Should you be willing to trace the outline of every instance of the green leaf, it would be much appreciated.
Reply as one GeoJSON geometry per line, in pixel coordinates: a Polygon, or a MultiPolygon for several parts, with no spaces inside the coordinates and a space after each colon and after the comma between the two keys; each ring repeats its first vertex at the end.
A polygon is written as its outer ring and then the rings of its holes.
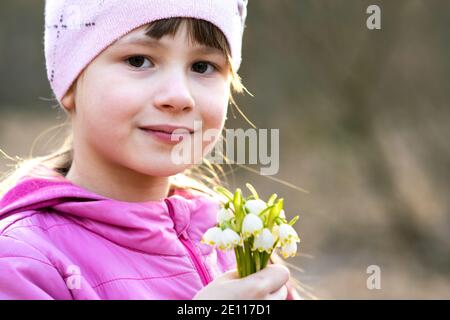
{"type": "Polygon", "coordinates": [[[291,226],[293,226],[294,223],[299,219],[299,215],[298,215],[294,217],[288,224],[291,226]]]}
{"type": "Polygon", "coordinates": [[[280,216],[279,215],[280,212],[283,208],[284,199],[282,198],[280,198],[276,203],[270,212],[270,213],[268,216],[267,222],[267,226],[271,232],[276,218],[280,216]]]}
{"type": "Polygon", "coordinates": [[[255,189],[250,183],[246,183],[247,188],[249,189],[255,199],[259,199],[258,193],[257,193],[255,189]]]}
{"type": "Polygon", "coordinates": [[[273,202],[274,204],[276,197],[277,199],[277,194],[273,193],[275,194],[272,194],[267,203],[269,206],[273,205],[273,202]]]}
{"type": "Polygon", "coordinates": [[[241,191],[238,187],[238,190],[237,188],[233,197],[233,204],[236,211],[237,211],[236,214],[238,214],[241,209],[242,205],[242,196],[241,191]]]}
{"type": "Polygon", "coordinates": [[[241,189],[237,188],[233,197],[233,205],[234,205],[237,228],[237,232],[240,232],[242,227],[242,222],[244,218],[245,214],[245,212],[243,212],[243,208],[242,205],[243,201],[241,189]]]}
{"type": "Polygon", "coordinates": [[[273,205],[269,207],[267,207],[262,211],[259,213],[258,212],[258,216],[262,219],[264,214],[268,211],[274,207],[273,205]]]}
{"type": "Polygon", "coordinates": [[[223,195],[230,200],[233,200],[233,195],[230,191],[225,188],[221,186],[216,186],[212,189],[215,191],[223,195]]]}
{"type": "Polygon", "coordinates": [[[275,223],[279,225],[286,222],[285,221],[283,218],[282,218],[278,216],[277,218],[276,216],[275,223]]]}
{"type": "Polygon", "coordinates": [[[250,195],[244,200],[248,201],[256,198],[252,195],[250,195]]]}

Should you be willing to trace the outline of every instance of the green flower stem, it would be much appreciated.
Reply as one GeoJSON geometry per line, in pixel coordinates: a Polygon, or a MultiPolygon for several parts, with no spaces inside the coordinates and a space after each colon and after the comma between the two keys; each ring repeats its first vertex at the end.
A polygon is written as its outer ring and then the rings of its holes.
{"type": "Polygon", "coordinates": [[[242,278],[244,275],[244,271],[243,273],[244,267],[244,263],[243,258],[242,247],[238,246],[239,247],[235,247],[235,251],[237,260],[237,267],[239,274],[239,276],[242,278]]]}
{"type": "Polygon", "coordinates": [[[247,274],[252,274],[256,272],[256,269],[254,257],[254,253],[252,250],[252,249],[254,238],[252,235],[246,242],[246,247],[248,263],[249,267],[248,271],[249,273],[247,274]]]}
{"type": "Polygon", "coordinates": [[[251,251],[251,243],[250,239],[245,241],[244,242],[244,246],[239,246],[234,249],[236,257],[238,271],[240,278],[242,278],[259,271],[263,269],[267,266],[271,254],[265,252],[251,251]]]}
{"type": "Polygon", "coordinates": [[[245,249],[244,251],[244,247],[241,248],[242,258],[242,263],[243,269],[242,267],[243,273],[243,275],[244,277],[248,275],[248,270],[247,272],[248,266],[248,264],[245,249]]]}
{"type": "Polygon", "coordinates": [[[248,270],[247,255],[245,249],[245,241],[244,244],[241,248],[242,258],[242,265],[243,275],[244,277],[247,276],[248,270]]]}
{"type": "Polygon", "coordinates": [[[240,279],[241,278],[243,277],[242,272],[242,255],[240,253],[240,247],[235,247],[234,249],[236,258],[237,268],[240,279]]]}
{"type": "Polygon", "coordinates": [[[256,251],[254,252],[255,268],[256,270],[255,271],[257,272],[261,270],[261,260],[260,253],[256,251]]]}
{"type": "Polygon", "coordinates": [[[242,269],[246,272],[244,272],[244,276],[248,276],[250,273],[249,274],[249,269],[250,267],[248,258],[247,254],[248,254],[245,249],[244,246],[242,249],[244,265],[244,269],[242,269]]]}
{"type": "Polygon", "coordinates": [[[256,272],[256,268],[255,264],[254,257],[253,253],[250,248],[251,248],[250,243],[249,246],[249,255],[250,263],[251,269],[250,267],[251,274],[252,274],[256,272]]]}
{"type": "Polygon", "coordinates": [[[251,249],[253,246],[254,236],[251,236],[248,240],[247,245],[249,254],[250,268],[250,272],[251,274],[256,272],[255,267],[254,258],[253,258],[254,256],[251,249]]]}
{"type": "Polygon", "coordinates": [[[266,267],[268,262],[270,258],[270,254],[266,252],[263,252],[262,255],[262,265],[261,267],[262,269],[266,267]]]}
{"type": "Polygon", "coordinates": [[[251,274],[251,253],[250,253],[248,241],[246,240],[244,243],[246,266],[247,266],[246,271],[246,276],[247,276],[251,274]]]}

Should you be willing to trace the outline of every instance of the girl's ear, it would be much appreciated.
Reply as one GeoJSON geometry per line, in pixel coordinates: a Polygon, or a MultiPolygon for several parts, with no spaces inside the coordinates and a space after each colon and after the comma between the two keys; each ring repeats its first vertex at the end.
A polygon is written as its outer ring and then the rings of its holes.
{"type": "Polygon", "coordinates": [[[75,94],[74,85],[72,85],[69,89],[64,96],[61,101],[63,108],[67,110],[68,111],[74,111],[75,109],[75,94]]]}

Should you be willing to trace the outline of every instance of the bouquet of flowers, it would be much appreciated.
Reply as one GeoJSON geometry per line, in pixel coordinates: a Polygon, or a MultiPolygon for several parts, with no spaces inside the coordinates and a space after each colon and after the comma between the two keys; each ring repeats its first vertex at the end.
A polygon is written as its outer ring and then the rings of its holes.
{"type": "Polygon", "coordinates": [[[213,189],[225,197],[226,202],[222,203],[218,216],[218,225],[208,229],[203,236],[201,242],[208,245],[216,246],[221,250],[229,250],[234,249],[236,257],[238,273],[241,278],[256,272],[266,267],[273,250],[280,248],[281,255],[285,258],[297,255],[297,243],[300,239],[293,226],[300,216],[296,216],[288,223],[283,208],[283,198],[277,199],[277,194],[272,194],[266,203],[261,199],[253,186],[247,182],[247,187],[252,194],[245,199],[240,188],[233,193],[220,185],[213,189]]]}

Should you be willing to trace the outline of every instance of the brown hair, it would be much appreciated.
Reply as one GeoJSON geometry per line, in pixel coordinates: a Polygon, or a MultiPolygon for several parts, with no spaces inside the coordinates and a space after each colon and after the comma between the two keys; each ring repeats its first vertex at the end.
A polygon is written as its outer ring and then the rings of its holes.
{"type": "MultiPolygon", "coordinates": [[[[18,157],[14,159],[3,153],[7,158],[16,162],[15,167],[0,178],[0,198],[24,176],[42,176],[49,179],[67,175],[73,160],[73,136],[71,130],[69,130],[61,146],[56,151],[44,156],[22,159],[18,157]],[[50,170],[40,170],[40,168],[49,168],[50,170]],[[56,174],[49,175],[52,170],[56,174]]],[[[230,48],[225,35],[214,25],[207,21],[189,18],[169,18],[152,22],[147,26],[146,34],[154,38],[158,39],[166,35],[175,35],[181,24],[186,23],[190,41],[220,49],[227,59],[230,73],[232,77],[231,85],[234,92],[242,93],[245,89],[239,76],[232,68],[230,48]]],[[[203,159],[203,163],[186,170],[184,172],[171,177],[170,184],[176,188],[184,188],[193,189],[217,197],[213,187],[218,185],[225,184],[222,180],[226,179],[226,175],[220,165],[210,163],[207,159],[203,159]]],[[[296,279],[291,276],[289,283],[289,287],[305,292],[301,287],[296,279]]],[[[277,263],[287,264],[274,252],[272,260],[277,263]]],[[[230,102],[238,108],[234,100],[230,91],[230,102]]],[[[69,125],[69,116],[62,126],[69,125]]],[[[229,159],[222,155],[228,164],[229,159]]]]}

